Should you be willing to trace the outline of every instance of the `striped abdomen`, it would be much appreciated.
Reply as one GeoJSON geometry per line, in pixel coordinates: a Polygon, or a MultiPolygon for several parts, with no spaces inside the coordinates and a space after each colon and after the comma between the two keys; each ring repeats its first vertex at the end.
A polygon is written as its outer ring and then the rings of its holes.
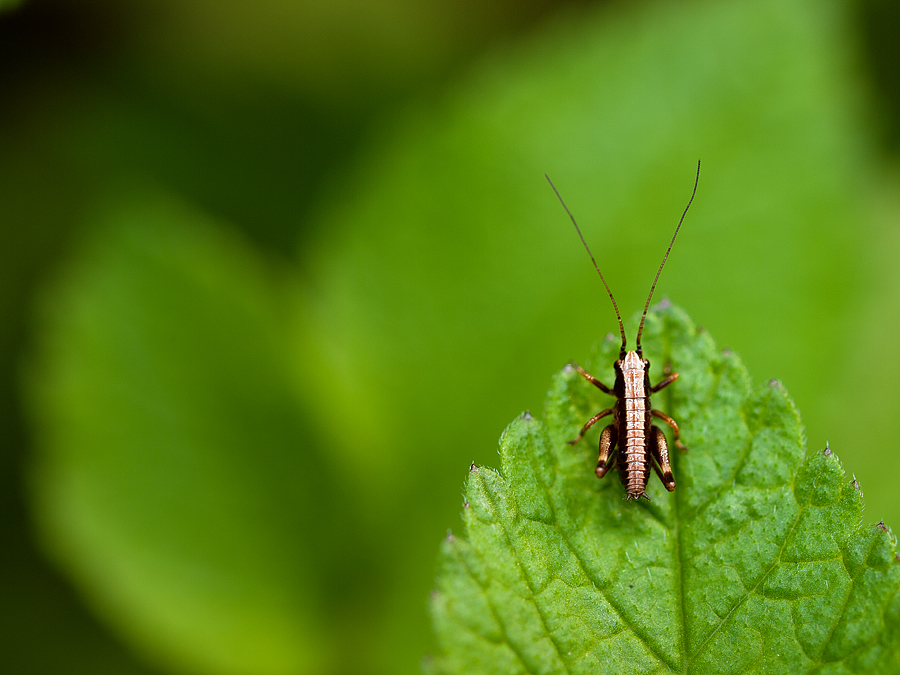
{"type": "Polygon", "coordinates": [[[651,420],[650,389],[647,362],[641,359],[635,351],[628,351],[624,360],[620,361],[621,369],[617,376],[616,389],[617,401],[615,409],[615,423],[617,431],[618,459],[617,463],[620,479],[626,489],[626,499],[637,498],[644,495],[651,468],[651,455],[649,446],[651,429],[651,420]]]}

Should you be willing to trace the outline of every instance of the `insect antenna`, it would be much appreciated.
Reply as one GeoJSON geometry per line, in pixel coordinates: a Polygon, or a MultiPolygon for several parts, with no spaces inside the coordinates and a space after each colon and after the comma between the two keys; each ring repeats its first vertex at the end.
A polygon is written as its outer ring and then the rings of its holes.
{"type": "Polygon", "coordinates": [[[651,300],[653,294],[662,270],[686,215],[696,193],[699,178],[700,168],[700,162],[698,159],[698,166],[692,194],[673,235],[672,239],[661,263],[658,270],[646,302],[643,312],[636,340],[636,350],[638,355],[642,358],[641,341],[641,337],[644,323],[651,300]]]}
{"type": "Polygon", "coordinates": [[[626,337],[622,320],[614,297],[597,264],[595,259],[588,246],[574,217],[569,210],[557,189],[547,174],[544,175],[571,220],[582,242],[590,257],[597,272],[600,277],[613,305],[619,325],[622,339],[622,345],[620,351],[620,358],[624,358],[626,353],[626,337]]]}

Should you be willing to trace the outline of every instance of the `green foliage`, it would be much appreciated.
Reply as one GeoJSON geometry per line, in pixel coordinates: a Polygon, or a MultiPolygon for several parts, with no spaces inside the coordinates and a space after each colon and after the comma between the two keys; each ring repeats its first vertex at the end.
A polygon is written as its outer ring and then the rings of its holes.
{"type": "MultiPolygon", "coordinates": [[[[651,473],[650,502],[626,503],[616,475],[599,481],[593,476],[597,431],[573,448],[565,443],[600,405],[595,391],[570,368],[557,375],[549,395],[544,424],[526,414],[508,426],[500,440],[501,470],[472,466],[466,486],[465,539],[449,535],[442,546],[438,587],[431,606],[443,653],[433,664],[435,672],[475,675],[479,673],[868,673],[900,673],[900,561],[896,557],[896,540],[884,526],[861,525],[862,495],[830,450],[807,450],[798,412],[780,382],[754,387],[736,354],[717,351],[708,333],[698,331],[682,311],[668,306],[649,315],[644,350],[654,366],[670,362],[683,377],[654,402],[679,420],[689,452],[675,457],[676,493],[668,495],[651,473]]],[[[590,368],[609,382],[619,340],[607,339],[590,368]]]]}
{"type": "Polygon", "coordinates": [[[323,523],[318,505],[328,488],[327,475],[315,462],[286,361],[289,320],[287,276],[275,273],[276,266],[251,254],[244,242],[181,206],[164,200],[126,200],[103,213],[96,240],[44,311],[42,359],[32,392],[45,451],[34,474],[39,520],[47,546],[84,589],[99,612],[116,620],[141,649],[162,661],[199,672],[297,673],[314,668],[319,627],[310,614],[316,578],[304,540],[323,523]]]}
{"type": "MultiPolygon", "coordinates": [[[[454,514],[461,461],[484,460],[499,425],[544,393],[547,375],[613,325],[606,297],[542,174],[547,170],[567,197],[623,307],[638,307],[689,191],[697,158],[705,160],[699,193],[659,291],[681,297],[760,372],[785,376],[796,396],[821,401],[837,390],[844,410],[871,402],[843,395],[852,383],[819,366],[843,350],[858,358],[858,343],[845,341],[841,323],[856,304],[862,246],[879,245],[869,234],[868,194],[878,174],[846,68],[848,33],[839,3],[808,0],[687,1],[621,4],[575,15],[496,55],[426,105],[393,114],[353,171],[332,168],[346,169],[355,141],[333,153],[341,116],[326,114],[328,125],[285,104],[272,122],[268,98],[226,115],[217,99],[160,104],[140,78],[126,101],[93,101],[65,119],[46,146],[67,149],[103,191],[127,173],[150,176],[253,232],[279,231],[258,240],[280,243],[302,218],[304,230],[296,270],[287,272],[222,226],[174,205],[131,201],[105,213],[103,229],[75,253],[76,265],[49,294],[32,382],[37,449],[34,500],[45,546],[107,623],[168,671],[255,674],[287,672],[409,673],[430,639],[421,601],[431,584],[432,540],[454,514]],[[320,190],[319,174],[336,175],[331,190],[320,190]],[[302,273],[303,294],[290,290],[302,273]]],[[[19,191],[21,166],[11,161],[3,194],[68,214],[52,193],[19,191]]],[[[661,524],[668,504],[694,494],[682,462],[678,495],[653,495],[661,524]]],[[[46,168],[30,142],[20,141],[22,156],[43,176],[46,168]]],[[[873,462],[890,462],[890,446],[870,443],[864,449],[873,462]]],[[[244,50],[209,27],[207,47],[244,50]]],[[[266,25],[300,9],[271,6],[259,20],[266,25]]],[[[861,430],[841,419],[827,426],[884,435],[874,423],[861,430]]],[[[610,490],[614,479],[599,484],[589,471],[583,477],[591,490],[610,490]]],[[[297,62],[332,81],[316,60],[297,62]]],[[[240,84],[231,95],[240,100],[251,96],[240,84]]]]}

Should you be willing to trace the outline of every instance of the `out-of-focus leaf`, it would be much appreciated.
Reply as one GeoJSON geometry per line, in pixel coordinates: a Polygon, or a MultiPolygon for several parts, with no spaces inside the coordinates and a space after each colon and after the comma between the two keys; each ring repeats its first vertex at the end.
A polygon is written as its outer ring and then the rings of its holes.
{"type": "MultiPolygon", "coordinates": [[[[501,470],[472,466],[466,487],[465,539],[449,536],[443,544],[438,587],[431,604],[443,652],[433,670],[447,674],[580,673],[852,673],[891,674],[900,671],[900,560],[896,555],[896,540],[884,526],[861,525],[862,495],[830,450],[807,451],[799,414],[780,382],[755,388],[736,354],[718,352],[708,333],[698,333],[684,312],[671,307],[649,314],[643,349],[652,363],[671,363],[682,377],[654,401],[678,420],[690,452],[674,457],[678,488],[669,496],[651,471],[650,502],[626,503],[615,474],[598,483],[593,471],[598,430],[574,448],[566,444],[593,412],[608,405],[571,367],[557,375],[549,396],[545,424],[525,414],[510,425],[500,440],[501,470]]],[[[620,342],[607,339],[590,370],[610,384],[620,342]]]]}
{"type": "Polygon", "coordinates": [[[152,0],[148,3],[117,0],[88,0],[98,5],[111,5],[121,13],[124,5],[133,59],[149,70],[167,72],[171,78],[198,78],[204,83],[269,82],[284,90],[322,100],[341,101],[363,106],[416,84],[429,84],[428,79],[443,75],[454,61],[459,61],[493,39],[520,30],[558,4],[558,0],[539,0],[523,3],[510,0],[447,3],[436,0],[385,0],[375,3],[358,0],[306,0],[302,2],[262,0],[249,7],[234,0],[152,0]]]}
{"type": "Polygon", "coordinates": [[[329,489],[328,477],[316,461],[286,363],[289,277],[275,273],[271,261],[260,260],[245,243],[185,208],[166,201],[125,200],[102,215],[98,233],[53,290],[44,306],[41,350],[30,380],[40,450],[33,478],[36,510],[45,545],[98,611],[140,649],[176,672],[285,674],[314,671],[321,659],[321,621],[314,616],[317,576],[312,570],[311,536],[328,528],[322,497],[329,489]]]}
{"type": "MultiPolygon", "coordinates": [[[[356,176],[323,197],[321,244],[307,251],[326,363],[343,375],[338,399],[378,410],[380,454],[363,453],[378,463],[382,453],[406,452],[444,463],[449,455],[419,452],[416,440],[440,412],[464,420],[464,439],[512,407],[521,390],[537,403],[542,371],[551,372],[561,353],[582,353],[596,334],[614,328],[613,314],[586,256],[542,174],[550,173],[578,219],[623,307],[640,306],[690,189],[698,156],[704,160],[698,195],[658,289],[684,296],[703,320],[750,354],[750,363],[794,383],[807,395],[832,385],[816,360],[841,348],[841,340],[828,329],[843,315],[861,271],[857,232],[868,227],[860,177],[868,175],[865,140],[849,119],[832,3],[752,1],[665,3],[626,13],[607,12],[574,30],[570,24],[483,69],[468,85],[448,96],[433,113],[411,114],[391,145],[374,152],[356,176]],[[793,349],[812,333],[816,344],[793,349]]],[[[341,414],[340,407],[322,398],[326,412],[341,414]]],[[[457,444],[441,437],[432,440],[449,449],[457,444]]],[[[363,448],[352,443],[354,461],[363,448]]]]}

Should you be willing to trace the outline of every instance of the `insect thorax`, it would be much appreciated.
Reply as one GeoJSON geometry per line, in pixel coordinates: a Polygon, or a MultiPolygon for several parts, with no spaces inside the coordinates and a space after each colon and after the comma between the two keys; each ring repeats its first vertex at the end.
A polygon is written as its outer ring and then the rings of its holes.
{"type": "Polygon", "coordinates": [[[648,374],[649,362],[641,358],[636,351],[628,351],[624,359],[619,360],[617,364],[621,370],[624,381],[624,397],[630,399],[641,398],[645,398],[649,393],[645,386],[648,374]]]}

